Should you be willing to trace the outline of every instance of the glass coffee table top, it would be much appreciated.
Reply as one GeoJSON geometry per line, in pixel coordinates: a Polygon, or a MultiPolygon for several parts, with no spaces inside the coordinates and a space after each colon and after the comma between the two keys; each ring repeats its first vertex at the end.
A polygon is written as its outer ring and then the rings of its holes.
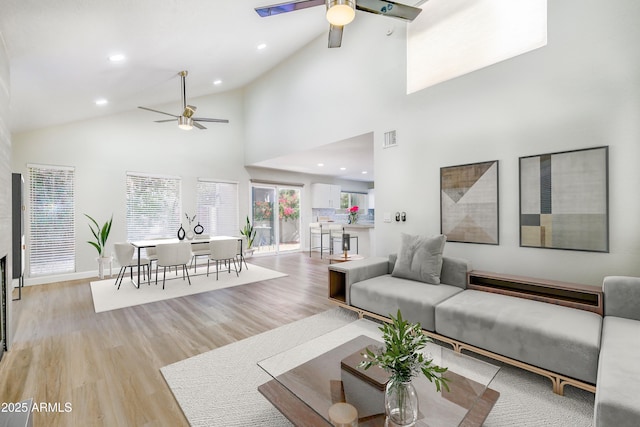
{"type": "MultiPolygon", "coordinates": [[[[339,402],[347,402],[357,408],[360,426],[385,426],[383,385],[386,373],[377,367],[368,370],[354,369],[358,355],[367,345],[382,346],[381,340],[372,338],[366,335],[351,336],[347,333],[342,339],[314,340],[271,357],[257,364],[273,377],[272,386],[277,386],[282,392],[276,395],[259,390],[292,421],[297,424],[304,411],[310,409],[327,422],[312,425],[329,425],[328,412],[332,405],[339,402]],[[286,405],[276,404],[286,395],[293,398],[293,403],[286,405]]],[[[488,387],[500,368],[482,361],[456,352],[430,342],[425,350],[438,365],[449,367],[445,376],[449,378],[450,391],[436,392],[436,387],[421,374],[413,379],[419,397],[419,418],[417,426],[480,426],[497,400],[499,394],[488,387]]]]}

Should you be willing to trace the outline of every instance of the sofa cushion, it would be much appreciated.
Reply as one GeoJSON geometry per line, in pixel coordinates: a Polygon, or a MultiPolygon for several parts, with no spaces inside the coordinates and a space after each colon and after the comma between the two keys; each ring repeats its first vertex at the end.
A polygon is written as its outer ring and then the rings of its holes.
{"type": "MultiPolygon", "coordinates": [[[[455,258],[443,256],[442,259],[442,267],[440,275],[440,283],[451,285],[466,289],[467,283],[467,274],[472,268],[468,260],[460,258],[455,258]]],[[[392,274],[397,258],[397,254],[390,254],[388,258],[388,273],[392,274]]]]}
{"type": "Polygon", "coordinates": [[[471,265],[467,260],[459,258],[445,257],[443,255],[442,268],[440,275],[440,282],[446,284],[456,286],[466,290],[467,282],[467,274],[471,269],[471,265]]]}
{"type": "Polygon", "coordinates": [[[435,312],[436,332],[459,341],[579,380],[594,384],[596,379],[602,317],[594,313],[552,304],[497,294],[473,290],[466,290],[437,305],[435,312]]]}
{"type": "Polygon", "coordinates": [[[440,235],[431,237],[419,236],[415,236],[401,233],[401,245],[393,271],[392,276],[434,284],[440,284],[440,275],[442,267],[442,254],[446,238],[444,235],[440,235]]]}
{"type": "Polygon", "coordinates": [[[599,427],[626,427],[637,426],[640,421],[640,365],[637,358],[640,353],[640,321],[610,316],[605,316],[603,323],[601,348],[597,379],[597,387],[595,399],[595,425],[599,427]]]}
{"type": "Polygon", "coordinates": [[[604,278],[603,284],[603,288],[605,303],[604,305],[605,315],[626,318],[640,321],[640,310],[637,308],[640,307],[640,278],[636,277],[616,276],[609,276],[604,278]]]}
{"type": "Polygon", "coordinates": [[[407,279],[393,277],[388,274],[352,284],[350,290],[350,299],[351,305],[388,318],[390,314],[395,316],[398,309],[402,312],[403,317],[413,323],[419,322],[424,330],[435,331],[435,305],[462,291],[460,288],[443,284],[439,285],[428,284],[407,279]]]}

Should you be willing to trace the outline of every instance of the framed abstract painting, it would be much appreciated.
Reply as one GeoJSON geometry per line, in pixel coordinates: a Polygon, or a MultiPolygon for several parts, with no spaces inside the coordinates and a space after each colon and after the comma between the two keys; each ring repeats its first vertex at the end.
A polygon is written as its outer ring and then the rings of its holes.
{"type": "Polygon", "coordinates": [[[441,198],[441,233],[447,236],[447,241],[452,242],[491,244],[499,245],[498,209],[498,160],[485,162],[440,168],[441,198]]]}
{"type": "Polygon", "coordinates": [[[520,184],[520,247],[529,247],[601,252],[609,252],[608,199],[608,146],[523,157],[519,158],[520,184]]]}

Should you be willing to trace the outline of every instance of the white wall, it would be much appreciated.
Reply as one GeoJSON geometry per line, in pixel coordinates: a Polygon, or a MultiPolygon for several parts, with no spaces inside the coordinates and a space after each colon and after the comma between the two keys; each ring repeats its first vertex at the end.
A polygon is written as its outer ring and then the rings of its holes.
{"type": "MultiPolygon", "coordinates": [[[[195,188],[198,177],[215,178],[239,182],[239,201],[248,199],[249,176],[244,168],[243,113],[241,92],[233,91],[218,95],[193,99],[200,111],[220,111],[219,115],[230,120],[229,124],[207,123],[207,130],[182,131],[173,123],[154,124],[159,115],[141,110],[13,135],[13,170],[23,173],[28,187],[27,163],[73,166],[76,170],[76,269],[81,277],[97,270],[96,251],[85,242],[92,238],[84,212],[102,222],[106,221],[113,212],[114,220],[108,250],[114,242],[126,240],[125,173],[130,171],[182,176],[182,204],[184,212],[194,213],[196,200],[195,188]]],[[[175,106],[158,106],[159,110],[172,111],[175,106]]],[[[246,206],[240,202],[241,219],[246,213],[246,206]]],[[[37,283],[37,280],[29,279],[25,283],[37,283]]]]}
{"type": "Polygon", "coordinates": [[[11,136],[8,128],[10,97],[9,85],[10,81],[9,60],[2,34],[0,32],[0,257],[7,256],[7,265],[6,278],[8,282],[7,309],[7,349],[11,345],[13,333],[12,320],[12,294],[11,290],[12,272],[12,259],[11,248],[12,244],[11,197],[11,136]]]}
{"type": "Polygon", "coordinates": [[[407,96],[405,92],[405,43],[401,24],[362,13],[345,30],[342,49],[327,49],[324,36],[310,44],[292,58],[250,86],[245,93],[247,158],[257,162],[283,152],[290,146],[313,147],[373,130],[376,186],[376,245],[379,256],[397,250],[400,232],[435,234],[439,232],[439,167],[500,159],[500,246],[448,243],[445,254],[469,258],[477,269],[600,285],[604,275],[640,275],[640,199],[636,196],[640,183],[640,120],[640,52],[636,46],[640,36],[640,3],[634,0],[617,0],[609,2],[567,0],[548,3],[548,46],[407,96]],[[518,204],[518,157],[602,145],[610,146],[609,176],[610,250],[608,254],[519,247],[518,204]],[[383,212],[407,211],[407,223],[382,223],[383,212]],[[383,132],[396,128],[399,147],[382,150],[383,132]],[[386,30],[393,24],[395,33],[386,37],[386,30]]]}

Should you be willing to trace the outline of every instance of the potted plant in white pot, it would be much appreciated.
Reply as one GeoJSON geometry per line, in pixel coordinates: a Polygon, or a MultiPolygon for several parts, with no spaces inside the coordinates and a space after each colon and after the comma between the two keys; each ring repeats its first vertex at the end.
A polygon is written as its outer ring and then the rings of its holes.
{"type": "Polygon", "coordinates": [[[255,238],[256,232],[253,227],[250,221],[248,215],[246,218],[246,223],[240,231],[241,235],[245,237],[246,244],[246,248],[244,248],[244,257],[250,257],[254,253],[253,242],[255,238]]]}
{"type": "Polygon", "coordinates": [[[418,401],[416,391],[411,381],[413,377],[421,373],[434,384],[438,393],[443,388],[449,390],[447,383],[448,379],[442,376],[448,369],[434,364],[432,358],[424,355],[422,351],[428,343],[433,341],[423,333],[419,323],[411,324],[403,319],[399,309],[396,318],[390,315],[391,323],[385,323],[379,328],[383,333],[384,346],[375,351],[367,348],[363,355],[365,359],[360,363],[359,367],[367,369],[376,364],[389,373],[390,377],[385,390],[385,412],[388,420],[394,426],[413,426],[417,420],[418,414],[418,401]]]}
{"type": "Polygon", "coordinates": [[[84,214],[90,221],[89,226],[96,241],[86,241],[98,251],[98,258],[97,258],[99,270],[99,278],[104,280],[104,265],[111,261],[111,257],[106,254],[105,250],[105,246],[111,230],[113,216],[101,227],[95,219],[88,215],[84,214]]]}

